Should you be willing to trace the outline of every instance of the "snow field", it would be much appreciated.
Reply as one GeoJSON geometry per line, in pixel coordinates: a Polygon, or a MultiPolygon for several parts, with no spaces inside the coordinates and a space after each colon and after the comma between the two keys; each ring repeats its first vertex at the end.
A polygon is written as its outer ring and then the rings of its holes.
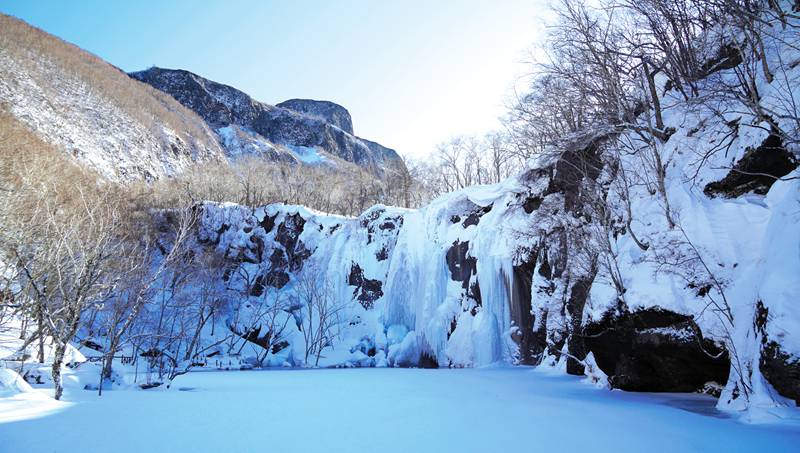
{"type": "Polygon", "coordinates": [[[73,390],[67,393],[68,402],[57,407],[31,401],[27,408],[29,413],[41,405],[40,417],[15,420],[9,415],[22,408],[7,398],[0,398],[0,441],[0,453],[69,452],[249,452],[264,451],[287,452],[405,452],[448,451],[471,452],[530,451],[655,452],[688,451],[718,452],[795,451],[800,439],[800,419],[785,419],[782,425],[743,425],[715,410],[713,397],[689,394],[639,394],[600,390],[580,382],[580,378],[551,374],[528,367],[492,368],[449,370],[400,369],[294,370],[230,372],[196,372],[177,378],[171,390],[109,391],[99,399],[94,392],[73,390]]]}

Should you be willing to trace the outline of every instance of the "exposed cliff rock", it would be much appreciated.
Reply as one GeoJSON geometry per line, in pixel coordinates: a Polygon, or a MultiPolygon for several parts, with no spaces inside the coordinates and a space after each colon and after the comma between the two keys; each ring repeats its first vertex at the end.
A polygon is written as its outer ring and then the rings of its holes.
{"type": "MultiPolygon", "coordinates": [[[[346,304],[346,324],[339,339],[351,355],[339,356],[330,364],[358,366],[480,366],[500,362],[553,366],[573,374],[583,374],[588,362],[606,374],[612,387],[641,391],[700,391],[710,382],[736,387],[741,381],[737,369],[752,370],[757,365],[766,380],[763,385],[795,400],[800,317],[793,302],[800,291],[794,274],[800,265],[796,196],[800,183],[793,162],[795,152],[777,143],[767,128],[735,136],[727,154],[709,152],[709,147],[730,133],[730,122],[721,122],[714,111],[684,106],[676,95],[672,113],[664,120],[674,132],[659,144],[661,153],[669,158],[664,176],[664,196],[655,188],[636,156],[618,150],[620,137],[637,141],[639,136],[617,127],[601,127],[568,137],[517,175],[497,185],[473,187],[445,195],[417,211],[375,205],[357,218],[326,216],[297,207],[276,205],[252,211],[233,206],[205,205],[202,232],[231,257],[262,257],[254,261],[238,258],[248,275],[281,275],[280,289],[290,294],[300,274],[308,270],[330,281],[338,300],[346,304]],[[760,179],[733,180],[721,198],[702,189],[732,177],[731,163],[741,162],[745,173],[779,164],[768,181],[760,179]],[[671,226],[664,212],[665,195],[681,223],[671,226]],[[758,300],[768,322],[755,324],[758,300]],[[620,168],[626,170],[629,185],[621,186],[620,168]],[[688,117],[701,126],[687,130],[688,117]]],[[[294,338],[283,352],[287,358],[300,339],[294,338]]],[[[722,391],[726,403],[742,392],[722,391]]]]}
{"type": "Polygon", "coordinates": [[[276,104],[276,107],[288,109],[303,114],[307,116],[320,118],[326,122],[339,128],[351,135],[355,135],[353,128],[352,119],[349,113],[344,107],[329,101],[322,101],[306,99],[292,99],[276,104]]]}
{"type": "Polygon", "coordinates": [[[691,392],[701,390],[709,381],[720,385],[728,379],[730,360],[722,345],[704,338],[690,316],[657,309],[647,309],[635,312],[610,313],[600,321],[589,323],[585,328],[583,336],[587,350],[593,353],[597,364],[608,377],[611,385],[624,390],[660,392],[691,392]]]}
{"type": "Polygon", "coordinates": [[[130,76],[170,95],[205,119],[220,135],[229,155],[238,155],[249,150],[268,150],[259,154],[278,160],[293,159],[297,162],[307,162],[306,149],[315,149],[364,168],[381,177],[387,172],[405,171],[404,164],[396,152],[380,145],[354,136],[350,115],[345,108],[331,102],[295,99],[273,106],[254,100],[245,93],[232,87],[209,80],[187,71],[153,67],[144,71],[131,73],[130,76]],[[230,138],[232,127],[234,132],[244,131],[244,143],[230,138]]]}

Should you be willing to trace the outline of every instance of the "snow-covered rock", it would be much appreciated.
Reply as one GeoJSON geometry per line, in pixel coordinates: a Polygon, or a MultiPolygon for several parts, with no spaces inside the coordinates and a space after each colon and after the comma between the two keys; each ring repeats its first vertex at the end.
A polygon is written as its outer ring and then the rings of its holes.
{"type": "Polygon", "coordinates": [[[33,392],[32,387],[13,370],[5,368],[0,368],[0,397],[7,397],[22,393],[33,392]]]}
{"type": "Polygon", "coordinates": [[[287,153],[287,149],[316,149],[366,169],[379,177],[391,172],[404,171],[405,167],[402,160],[394,150],[353,135],[352,119],[345,108],[332,102],[301,99],[292,99],[274,106],[256,101],[245,93],[232,87],[209,80],[185,70],[175,70],[153,67],[146,70],[130,73],[131,77],[148,84],[172,96],[185,106],[193,110],[219,132],[229,156],[237,156],[244,150],[272,149],[266,155],[275,160],[294,159],[299,162],[310,163],[304,155],[287,153]],[[244,147],[237,141],[230,140],[232,126],[248,132],[250,145],[244,147]]]}

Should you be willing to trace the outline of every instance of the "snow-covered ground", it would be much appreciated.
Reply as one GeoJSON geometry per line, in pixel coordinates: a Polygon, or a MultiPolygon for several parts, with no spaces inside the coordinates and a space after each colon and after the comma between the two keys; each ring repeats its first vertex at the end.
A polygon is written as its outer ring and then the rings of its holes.
{"type": "Polygon", "coordinates": [[[601,390],[580,382],[580,378],[547,374],[529,367],[468,369],[347,369],[222,372],[195,372],[178,378],[171,390],[111,390],[99,398],[91,391],[73,391],[67,394],[68,403],[57,404],[32,398],[23,407],[16,398],[0,398],[0,452],[160,452],[349,451],[414,452],[587,451],[596,452],[719,451],[796,451],[800,441],[800,419],[788,419],[781,425],[746,425],[716,412],[714,398],[689,394],[639,394],[601,390]],[[29,418],[40,406],[43,412],[38,418],[29,418]]]}

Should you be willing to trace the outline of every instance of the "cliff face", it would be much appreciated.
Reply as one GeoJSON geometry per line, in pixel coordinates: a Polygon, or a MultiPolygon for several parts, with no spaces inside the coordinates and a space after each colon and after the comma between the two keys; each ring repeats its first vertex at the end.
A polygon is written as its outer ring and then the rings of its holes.
{"type": "MultiPolygon", "coordinates": [[[[325,364],[352,366],[481,366],[497,362],[548,365],[572,374],[592,373],[616,388],[639,391],[706,391],[720,395],[719,407],[738,408],[800,401],[797,376],[800,369],[800,310],[795,302],[800,291],[800,240],[798,147],[774,130],[793,131],[790,115],[776,117],[771,124],[747,112],[746,107],[729,105],[726,110],[689,101],[663,86],[665,135],[648,139],[631,127],[602,126],[566,138],[516,176],[496,185],[472,187],[446,195],[415,211],[376,205],[357,218],[322,216],[299,207],[274,205],[253,211],[237,206],[204,204],[200,236],[205,243],[227,256],[239,275],[258,276],[249,280],[233,277],[227,283],[252,297],[251,304],[270,304],[263,294],[292,294],[307,274],[326,282],[334,299],[346,307],[342,329],[325,364]],[[664,163],[657,171],[641,163],[655,149],[664,163]]],[[[285,335],[286,347],[272,356],[273,364],[297,364],[303,341],[299,327],[285,335]]],[[[763,108],[778,112],[780,82],[760,81],[763,108]]],[[[799,80],[800,66],[785,67],[789,80],[799,80]]],[[[726,67],[716,77],[736,77],[726,67]]]]}
{"type": "Polygon", "coordinates": [[[337,104],[327,101],[321,101],[306,99],[292,99],[276,104],[276,107],[284,108],[290,110],[313,117],[321,118],[326,122],[339,128],[351,135],[355,135],[353,128],[352,119],[348,111],[343,107],[337,104]]]}
{"type": "MultiPolygon", "coordinates": [[[[249,132],[252,138],[265,146],[276,149],[276,158],[294,158],[299,162],[304,159],[291,150],[296,147],[314,148],[361,167],[380,177],[392,172],[405,171],[403,162],[395,151],[354,136],[351,117],[345,108],[331,102],[295,99],[273,106],[256,101],[243,92],[229,86],[210,81],[188,71],[151,68],[145,71],[130,73],[131,77],[148,84],[178,100],[181,104],[194,111],[218,131],[233,127],[249,132]],[[276,145],[285,145],[284,149],[278,150],[276,145]]],[[[239,148],[227,146],[229,155],[240,154],[239,148]]]]}
{"type": "MultiPolygon", "coordinates": [[[[324,364],[358,366],[480,366],[497,362],[553,365],[573,374],[583,374],[587,363],[595,364],[617,388],[641,391],[693,391],[726,384],[732,371],[730,348],[752,351],[770,385],[789,398],[800,398],[790,376],[796,375],[800,341],[794,328],[800,320],[791,300],[799,291],[791,275],[799,258],[776,250],[798,250],[798,219],[792,215],[800,185],[797,180],[775,182],[764,196],[747,193],[745,199],[711,199],[674,179],[675,209],[688,214],[678,231],[667,229],[656,198],[642,196],[633,209],[642,213],[637,234],[650,242],[650,249],[641,251],[621,225],[613,241],[626,288],[623,297],[618,296],[600,260],[607,258],[590,245],[598,225],[587,205],[573,195],[592,186],[586,175],[568,171],[567,152],[553,164],[530,169],[500,185],[469,188],[443,197],[417,211],[376,205],[357,218],[326,216],[296,206],[272,205],[255,211],[234,205],[204,204],[199,235],[201,242],[225,254],[236,270],[226,284],[249,296],[248,305],[269,304],[268,294],[292,294],[306,274],[326,283],[334,299],[345,305],[344,326],[324,364]],[[674,249],[668,253],[684,253],[689,244],[703,250],[702,258],[713,262],[732,310],[733,324],[708,308],[717,290],[700,284],[704,279],[664,270],[660,255],[668,243],[674,249]],[[761,219],[743,230],[731,216],[761,219]],[[757,311],[770,311],[753,331],[757,311]]],[[[299,329],[284,335],[288,346],[270,358],[273,364],[292,363],[301,355],[303,340],[299,329]]],[[[597,146],[609,137],[603,133],[591,140],[577,139],[575,147],[597,146]]]]}

